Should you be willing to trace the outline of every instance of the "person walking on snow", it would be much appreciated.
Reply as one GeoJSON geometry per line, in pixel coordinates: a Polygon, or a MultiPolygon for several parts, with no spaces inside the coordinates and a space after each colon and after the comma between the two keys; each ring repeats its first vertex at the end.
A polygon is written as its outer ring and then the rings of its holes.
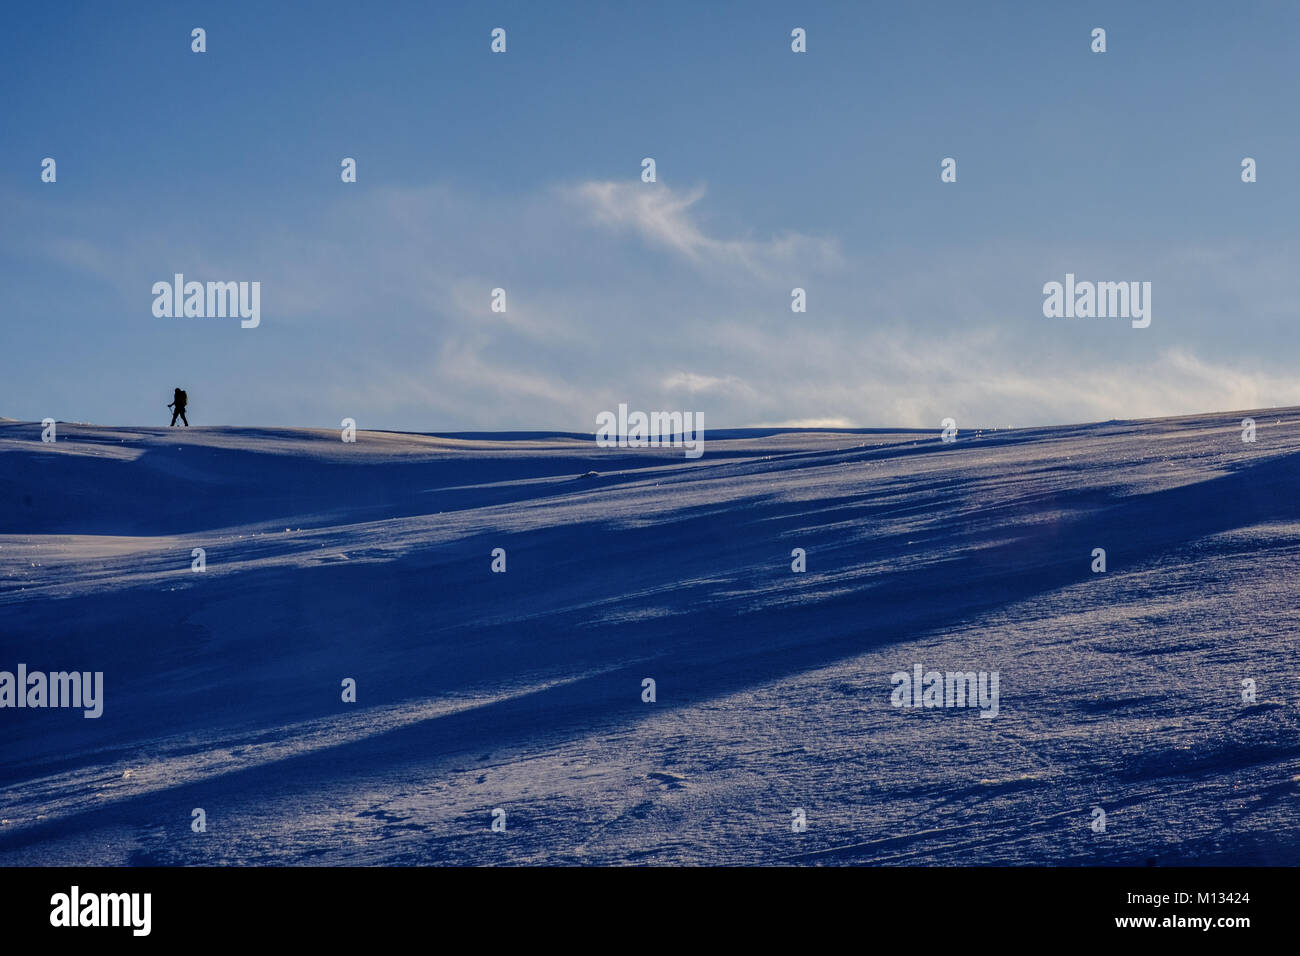
{"type": "Polygon", "coordinates": [[[176,387],[173,402],[166,407],[174,408],[173,414],[170,425],[175,426],[177,417],[180,417],[186,427],[188,427],[188,421],[185,414],[187,402],[187,394],[182,388],[176,387]]]}

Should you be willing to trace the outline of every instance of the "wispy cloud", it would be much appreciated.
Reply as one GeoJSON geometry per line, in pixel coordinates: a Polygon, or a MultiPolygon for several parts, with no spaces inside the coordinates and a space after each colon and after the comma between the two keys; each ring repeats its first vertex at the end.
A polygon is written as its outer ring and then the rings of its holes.
{"type": "MultiPolygon", "coordinates": [[[[208,420],[306,424],[352,415],[370,426],[415,429],[539,427],[589,431],[598,412],[628,402],[637,408],[697,409],[716,427],[761,423],[933,427],[950,414],[964,427],[1129,418],[1300,403],[1300,385],[1281,359],[1295,306],[1289,289],[1276,279],[1295,250],[1267,245],[1122,247],[1112,242],[1096,257],[1077,247],[1014,244],[904,251],[886,244],[845,253],[836,240],[793,233],[761,240],[711,229],[702,188],[684,194],[664,185],[591,181],[507,200],[431,186],[348,193],[250,241],[237,230],[135,234],[130,242],[113,242],[100,214],[18,223],[60,277],[55,318],[68,323],[103,314],[105,284],[120,293],[112,308],[121,382],[153,373],[161,355],[206,398],[208,420]],[[183,269],[190,278],[250,278],[263,282],[263,326],[254,333],[152,317],[149,283],[183,269]],[[1069,270],[1090,277],[1154,279],[1154,324],[1144,331],[1120,323],[1050,320],[1041,316],[1041,284],[1069,270]],[[1235,333],[1234,315],[1276,323],[1275,347],[1261,349],[1235,333]],[[790,286],[808,286],[809,312],[790,312],[790,286]],[[491,289],[506,289],[507,312],[490,311],[491,289]],[[229,377],[229,355],[239,355],[240,380],[229,377]],[[647,248],[668,253],[647,262],[647,248]]],[[[43,385],[8,386],[3,412],[40,418],[13,399],[43,385]]],[[[74,396],[87,385],[70,379],[59,391],[74,396]]],[[[98,410],[104,396],[86,392],[98,410]]]]}
{"type": "Polygon", "coordinates": [[[693,215],[693,207],[706,195],[703,186],[684,193],[662,183],[591,181],[561,191],[587,210],[593,222],[612,229],[631,232],[649,243],[674,252],[699,267],[720,266],[741,268],[756,275],[766,275],[776,271],[787,272],[793,267],[829,270],[843,266],[843,256],[837,240],[789,232],[764,240],[716,237],[708,234],[693,215]]]}

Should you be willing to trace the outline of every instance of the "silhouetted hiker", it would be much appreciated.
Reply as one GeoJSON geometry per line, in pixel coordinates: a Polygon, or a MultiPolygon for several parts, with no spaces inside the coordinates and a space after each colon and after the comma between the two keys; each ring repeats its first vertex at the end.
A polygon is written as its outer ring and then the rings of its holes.
{"type": "Polygon", "coordinates": [[[178,415],[186,427],[188,427],[188,421],[185,415],[185,411],[187,403],[187,395],[185,391],[179,387],[175,389],[174,401],[167,406],[174,409],[170,425],[174,427],[178,415]]]}

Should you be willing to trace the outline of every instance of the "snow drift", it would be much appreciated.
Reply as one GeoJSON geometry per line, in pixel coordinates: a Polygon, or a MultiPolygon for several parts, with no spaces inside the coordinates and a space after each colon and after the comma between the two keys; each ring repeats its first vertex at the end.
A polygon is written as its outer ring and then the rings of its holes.
{"type": "Polygon", "coordinates": [[[0,708],[0,864],[807,863],[1007,864],[1300,863],[1300,746],[1293,625],[1300,589],[1300,430],[1295,409],[1067,427],[969,432],[944,445],[936,431],[711,431],[704,457],[686,461],[678,449],[601,449],[589,435],[429,435],[361,432],[355,445],[324,429],[58,427],[57,443],[41,443],[38,423],[0,422],[0,671],[103,672],[102,717],[69,708],[0,708]],[[959,707],[895,707],[893,674],[922,671],[998,673],[998,716],[959,707]],[[1259,420],[1257,442],[1241,441],[1242,415],[1259,420]],[[494,549],[504,549],[505,573],[492,572],[494,549]]]}

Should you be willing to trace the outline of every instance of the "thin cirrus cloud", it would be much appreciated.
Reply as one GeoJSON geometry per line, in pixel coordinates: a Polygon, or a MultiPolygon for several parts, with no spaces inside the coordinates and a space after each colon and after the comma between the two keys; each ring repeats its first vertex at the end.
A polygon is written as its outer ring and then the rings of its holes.
{"type": "MultiPolygon", "coordinates": [[[[416,430],[533,427],[590,432],[597,413],[625,401],[635,408],[700,410],[714,427],[796,422],[933,428],[948,414],[964,425],[1038,424],[1262,407],[1300,401],[1300,390],[1224,317],[1289,315],[1290,295],[1274,281],[1282,251],[1244,246],[1087,249],[999,242],[975,248],[895,249],[885,236],[847,253],[838,239],[791,232],[762,239],[713,225],[704,188],[592,180],[503,199],[439,186],[373,189],[310,208],[271,230],[159,233],[119,210],[108,240],[104,221],[67,216],[30,224],[34,246],[66,277],[70,303],[97,300],[106,282],[118,290],[130,355],[145,371],[160,362],[159,322],[168,322],[165,362],[203,385],[209,420],[311,425],[324,381],[330,401],[381,427],[416,430]],[[258,278],[263,284],[263,329],[223,331],[242,352],[240,383],[229,382],[229,363],[207,338],[150,314],[149,284],[177,270],[194,279],[258,278]],[[1070,271],[1093,278],[1155,279],[1153,327],[1134,331],[1119,323],[1045,320],[1041,285],[1070,271]],[[790,311],[790,290],[807,286],[808,313],[790,311]],[[507,313],[490,312],[490,291],[499,286],[508,293],[507,313]]],[[[62,389],[77,396],[77,369],[69,368],[62,389]]],[[[23,413],[19,388],[0,411],[23,413]]],[[[243,212],[248,224],[265,220],[265,209],[243,212]]],[[[66,320],[94,321],[94,309],[66,320]]]]}
{"type": "Polygon", "coordinates": [[[722,238],[709,235],[696,220],[692,211],[707,193],[702,186],[684,194],[666,185],[603,181],[590,181],[561,191],[585,209],[594,223],[613,230],[631,232],[648,243],[676,253],[700,268],[737,267],[758,276],[798,269],[832,270],[844,265],[838,241],[791,232],[765,240],[722,238]]]}

